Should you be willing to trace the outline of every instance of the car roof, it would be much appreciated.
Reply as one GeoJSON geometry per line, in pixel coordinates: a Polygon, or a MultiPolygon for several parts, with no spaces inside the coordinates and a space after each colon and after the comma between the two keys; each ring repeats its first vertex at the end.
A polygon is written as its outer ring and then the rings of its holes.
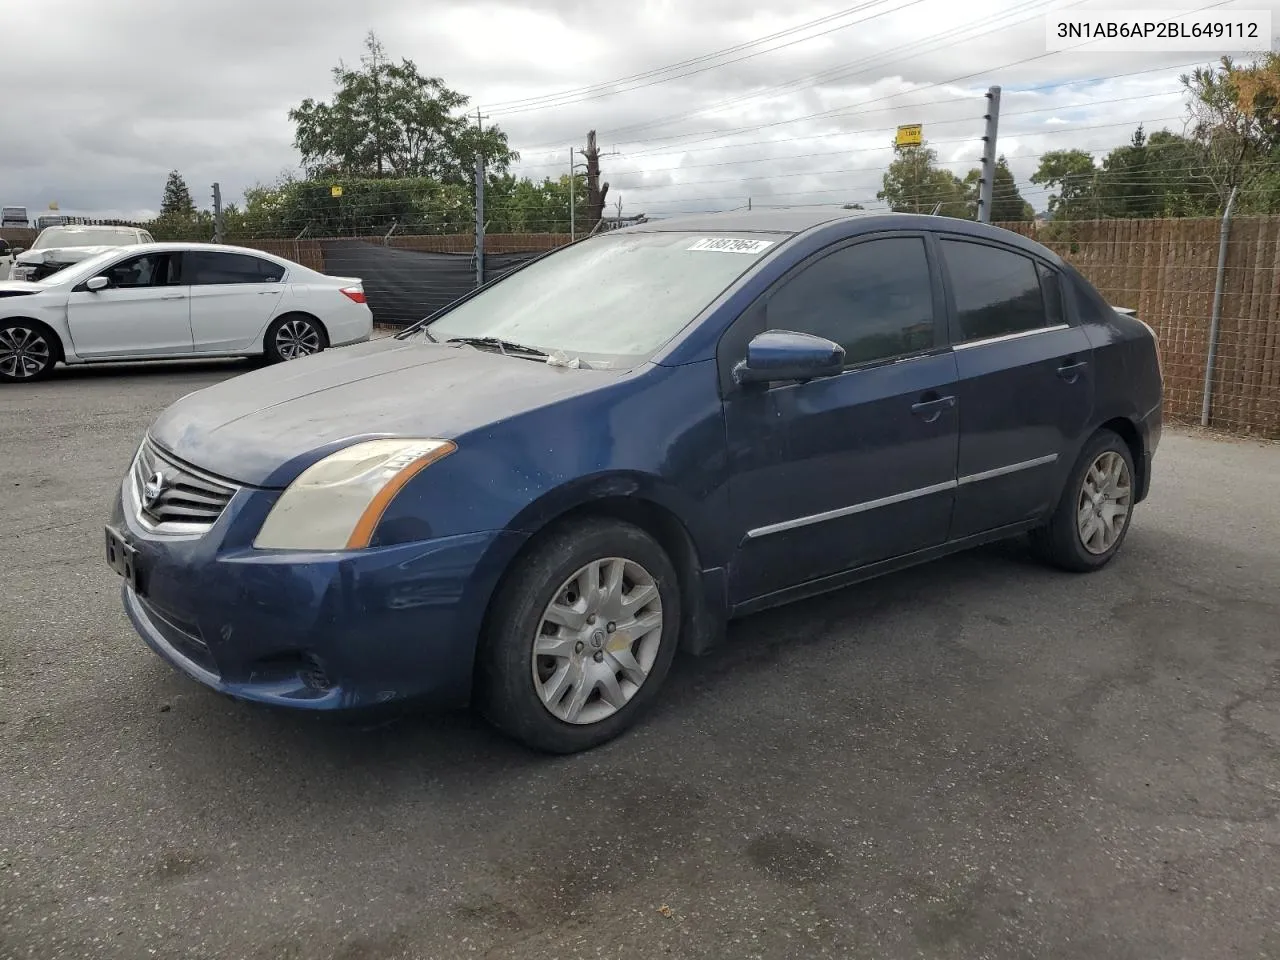
{"type": "Polygon", "coordinates": [[[763,232],[795,236],[820,227],[857,222],[860,234],[883,230],[925,229],[982,239],[990,239],[1034,253],[1055,263],[1061,262],[1056,254],[1032,239],[1002,228],[970,220],[932,215],[879,211],[808,208],[769,208],[763,209],[680,215],[623,228],[619,233],[646,232],[763,232]]]}

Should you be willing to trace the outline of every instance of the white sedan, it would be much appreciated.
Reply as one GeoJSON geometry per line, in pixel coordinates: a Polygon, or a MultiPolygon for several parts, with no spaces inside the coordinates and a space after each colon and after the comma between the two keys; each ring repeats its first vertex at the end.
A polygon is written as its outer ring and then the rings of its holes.
{"type": "Polygon", "coordinates": [[[372,316],[359,278],[329,276],[260,251],[224,245],[150,242],[104,252],[36,282],[0,281],[0,381],[31,381],[47,375],[59,360],[68,364],[210,357],[262,356],[273,362],[314,354],[328,347],[367,341],[372,333],[372,316]]]}

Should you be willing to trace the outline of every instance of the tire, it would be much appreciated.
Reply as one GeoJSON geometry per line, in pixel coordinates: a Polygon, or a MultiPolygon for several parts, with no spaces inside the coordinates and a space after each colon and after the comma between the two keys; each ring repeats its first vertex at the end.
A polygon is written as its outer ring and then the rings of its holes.
{"type": "Polygon", "coordinates": [[[477,666],[477,706],[484,717],[501,731],[531,748],[554,754],[569,754],[589,749],[617,737],[641,716],[659,692],[676,652],[681,619],[681,599],[676,571],[660,545],[639,527],[609,519],[590,519],[569,523],[546,536],[524,556],[499,588],[482,639],[477,666]],[[583,589],[597,567],[604,587],[595,604],[583,589]],[[609,599],[608,583],[617,581],[620,592],[609,599]],[[544,653],[535,658],[535,639],[544,653]]]}
{"type": "Polygon", "coordinates": [[[53,334],[41,324],[23,320],[0,320],[0,382],[33,382],[47,377],[52,371],[60,355],[59,346],[53,334]]]}
{"type": "Polygon", "coordinates": [[[276,318],[269,326],[264,336],[263,355],[269,363],[277,363],[319,353],[328,347],[327,334],[319,320],[306,314],[290,313],[276,318]]]}
{"type": "Polygon", "coordinates": [[[1124,541],[1131,523],[1136,489],[1132,451],[1120,436],[1109,430],[1100,430],[1085,445],[1069,477],[1057,506],[1046,526],[1031,533],[1033,546],[1044,562],[1071,572],[1088,572],[1100,569],[1112,560],[1124,541]]]}

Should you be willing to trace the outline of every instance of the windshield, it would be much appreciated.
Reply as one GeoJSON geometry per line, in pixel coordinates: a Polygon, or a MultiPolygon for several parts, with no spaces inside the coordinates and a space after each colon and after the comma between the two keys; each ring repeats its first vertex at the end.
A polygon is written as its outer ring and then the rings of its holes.
{"type": "Polygon", "coordinates": [[[42,232],[33,245],[32,249],[44,249],[108,245],[115,246],[133,245],[138,242],[137,231],[123,228],[116,229],[110,228],[78,229],[49,228],[42,232]]]}
{"type": "Polygon", "coordinates": [[[514,273],[452,309],[428,326],[430,336],[441,342],[457,337],[495,338],[584,360],[628,361],[651,354],[678,333],[735,280],[784,238],[778,235],[752,237],[675,232],[626,232],[594,238],[567,247],[514,273]]]}

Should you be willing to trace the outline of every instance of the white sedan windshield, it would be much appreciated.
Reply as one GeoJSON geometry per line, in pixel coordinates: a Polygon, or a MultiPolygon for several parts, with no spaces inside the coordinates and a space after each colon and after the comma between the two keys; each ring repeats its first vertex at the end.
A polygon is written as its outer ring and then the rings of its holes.
{"type": "Polygon", "coordinates": [[[440,342],[456,337],[498,338],[551,353],[615,360],[650,355],[679,332],[734,281],[783,239],[780,235],[737,236],[678,232],[627,232],[593,238],[565,248],[518,271],[444,314],[427,328],[430,336],[440,342]]]}
{"type": "Polygon", "coordinates": [[[136,244],[139,236],[136,231],[129,229],[98,228],[90,230],[74,230],[50,228],[41,233],[33,245],[31,249],[42,249],[93,246],[120,246],[136,244]]]}

